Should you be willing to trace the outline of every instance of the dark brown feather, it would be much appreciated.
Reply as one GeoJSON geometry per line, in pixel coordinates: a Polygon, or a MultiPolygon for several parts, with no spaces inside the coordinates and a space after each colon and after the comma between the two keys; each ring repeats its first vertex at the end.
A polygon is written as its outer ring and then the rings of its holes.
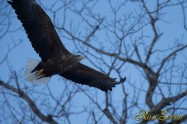
{"type": "Polygon", "coordinates": [[[35,1],[36,0],[13,0],[7,2],[14,8],[19,20],[21,21],[23,26],[25,29],[29,39],[30,39],[31,42],[33,47],[38,54],[39,52],[39,55],[42,59],[43,62],[47,61],[49,58],[58,53],[69,54],[70,54],[67,50],[63,45],[49,17],[43,10],[35,1]]]}
{"type": "Polygon", "coordinates": [[[91,68],[87,66],[80,63],[79,62],[76,66],[66,72],[60,75],[63,77],[77,83],[92,86],[90,87],[95,87],[103,91],[107,92],[108,90],[112,91],[112,88],[116,86],[115,85],[122,83],[127,79],[125,78],[120,79],[120,81],[118,82],[106,75],[91,68]]]}

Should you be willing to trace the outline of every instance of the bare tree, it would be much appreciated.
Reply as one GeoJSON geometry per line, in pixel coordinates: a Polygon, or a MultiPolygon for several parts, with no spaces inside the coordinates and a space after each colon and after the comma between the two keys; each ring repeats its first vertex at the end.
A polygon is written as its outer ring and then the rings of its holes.
{"type": "Polygon", "coordinates": [[[15,14],[4,0],[0,5],[0,34],[1,44],[5,44],[8,36],[14,37],[8,42],[12,44],[7,46],[7,52],[3,51],[2,57],[0,61],[0,66],[9,73],[3,74],[4,70],[1,69],[0,86],[0,105],[2,109],[0,112],[1,117],[0,122],[7,123],[74,123],[78,121],[77,118],[82,118],[81,123],[114,123],[112,124],[141,123],[143,124],[150,123],[178,124],[187,122],[187,109],[186,105],[187,99],[187,42],[187,22],[186,18],[187,12],[187,0],[157,0],[153,1],[145,0],[107,0],[103,1],[93,0],[54,0],[46,4],[44,0],[37,1],[50,16],[58,33],[66,47],[71,51],[84,55],[86,58],[83,62],[94,68],[111,76],[119,78],[127,75],[127,81],[123,84],[114,88],[113,92],[105,93],[96,89],[85,86],[72,83],[62,78],[55,77],[48,85],[33,85],[25,81],[23,71],[24,66],[20,66],[17,70],[12,66],[15,59],[11,58],[10,54],[17,55],[13,52],[26,41],[31,48],[27,39],[20,36],[14,35],[20,33],[24,34],[21,24],[14,26],[16,18],[15,14]],[[14,39],[21,39],[17,41],[14,39]]]}

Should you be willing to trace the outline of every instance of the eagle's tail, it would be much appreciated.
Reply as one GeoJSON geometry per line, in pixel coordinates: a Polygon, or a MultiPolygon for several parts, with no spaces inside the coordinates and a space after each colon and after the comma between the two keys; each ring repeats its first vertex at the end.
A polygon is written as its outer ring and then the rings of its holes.
{"type": "Polygon", "coordinates": [[[42,77],[42,76],[37,74],[37,71],[32,72],[32,71],[40,62],[40,61],[32,59],[29,59],[26,65],[25,70],[25,74],[26,80],[32,83],[36,83],[34,84],[40,83],[44,83],[44,84],[49,82],[51,78],[52,77],[42,77]]]}

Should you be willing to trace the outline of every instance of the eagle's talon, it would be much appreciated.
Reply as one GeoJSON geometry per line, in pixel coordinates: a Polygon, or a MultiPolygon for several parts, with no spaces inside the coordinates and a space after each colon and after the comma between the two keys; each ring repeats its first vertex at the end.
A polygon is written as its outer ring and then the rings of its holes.
{"type": "Polygon", "coordinates": [[[38,76],[44,77],[45,76],[44,71],[44,69],[42,69],[36,72],[37,77],[38,76]]]}

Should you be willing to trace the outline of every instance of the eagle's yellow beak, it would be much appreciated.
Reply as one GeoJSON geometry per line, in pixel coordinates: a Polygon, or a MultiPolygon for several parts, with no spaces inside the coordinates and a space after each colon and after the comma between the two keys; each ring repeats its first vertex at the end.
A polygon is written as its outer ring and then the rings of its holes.
{"type": "Polygon", "coordinates": [[[85,59],[85,57],[81,55],[78,57],[82,60],[83,59],[85,59]]]}

